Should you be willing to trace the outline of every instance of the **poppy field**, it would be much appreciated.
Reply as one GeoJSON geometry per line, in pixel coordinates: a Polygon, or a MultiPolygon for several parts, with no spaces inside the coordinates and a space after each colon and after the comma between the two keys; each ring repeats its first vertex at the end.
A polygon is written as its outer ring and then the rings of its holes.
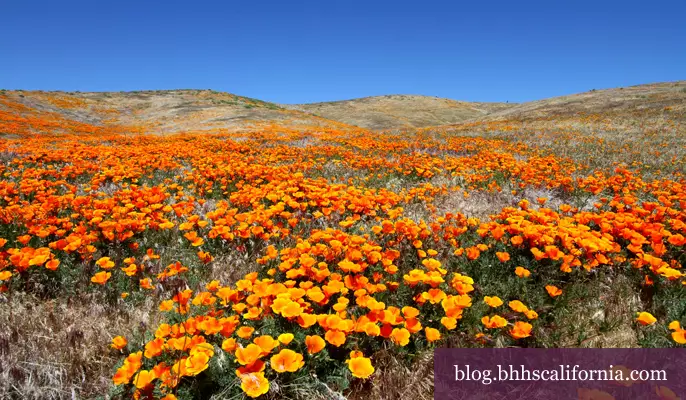
{"type": "MultiPolygon", "coordinates": [[[[677,121],[652,121],[630,133],[625,125],[591,115],[524,123],[510,120],[376,133],[348,125],[296,126],[257,123],[250,129],[150,134],[145,126],[93,125],[51,113],[30,113],[4,95],[0,112],[0,343],[0,397],[180,399],[238,398],[432,398],[432,349],[438,347],[674,347],[686,345],[686,196],[684,127],[677,121]]],[[[59,108],[74,109],[84,105],[57,98],[59,108]]]]}

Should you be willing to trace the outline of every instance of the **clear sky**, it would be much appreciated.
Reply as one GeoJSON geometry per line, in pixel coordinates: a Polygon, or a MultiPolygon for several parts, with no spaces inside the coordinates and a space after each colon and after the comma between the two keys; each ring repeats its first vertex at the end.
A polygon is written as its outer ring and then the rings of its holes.
{"type": "Polygon", "coordinates": [[[315,102],[385,94],[420,94],[475,101],[525,101],[603,88],[686,79],[686,0],[668,1],[505,0],[489,1],[361,1],[355,0],[279,1],[241,0],[207,1],[3,0],[0,4],[0,88],[82,91],[115,91],[186,88],[213,89],[281,103],[315,102]]]}

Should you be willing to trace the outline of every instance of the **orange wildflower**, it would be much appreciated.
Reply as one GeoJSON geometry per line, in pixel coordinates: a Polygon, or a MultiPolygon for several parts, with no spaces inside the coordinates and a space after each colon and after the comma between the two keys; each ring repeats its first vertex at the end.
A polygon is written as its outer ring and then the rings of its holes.
{"type": "Polygon", "coordinates": [[[524,268],[520,266],[519,266],[515,268],[515,273],[518,277],[522,278],[526,278],[530,276],[531,274],[531,272],[527,269],[524,268]]]}
{"type": "Polygon", "coordinates": [[[112,339],[111,347],[117,350],[120,350],[127,346],[127,342],[128,343],[125,337],[121,336],[117,336],[112,339]]]}
{"type": "Polygon", "coordinates": [[[268,380],[264,376],[264,372],[254,372],[240,375],[241,384],[241,388],[246,395],[250,397],[255,398],[267,393],[269,390],[270,385],[268,380]]]}
{"type": "Polygon", "coordinates": [[[354,358],[351,353],[351,358],[346,361],[349,369],[354,377],[358,378],[365,379],[372,375],[375,369],[372,365],[371,360],[356,353],[354,358]]]}
{"type": "Polygon", "coordinates": [[[532,329],[532,325],[525,322],[517,321],[509,332],[512,337],[516,339],[520,339],[524,338],[529,337],[532,329]]]}
{"type": "Polygon", "coordinates": [[[325,345],[325,341],[320,336],[316,335],[310,336],[308,335],[305,340],[305,343],[309,354],[315,354],[319,352],[324,349],[325,345]]]}
{"type": "Polygon", "coordinates": [[[497,315],[491,316],[493,317],[484,316],[481,320],[482,323],[486,328],[493,329],[501,328],[507,326],[507,320],[497,315]]]}
{"type": "Polygon", "coordinates": [[[546,285],[545,288],[550,297],[554,297],[552,298],[559,296],[563,293],[561,289],[555,286],[551,285],[546,285]]]}
{"type": "Polygon", "coordinates": [[[426,327],[425,330],[425,334],[428,342],[433,342],[441,339],[441,335],[440,331],[434,328],[426,327]]]}
{"type": "Polygon", "coordinates": [[[102,271],[97,273],[92,277],[91,278],[91,282],[98,284],[103,285],[108,281],[111,276],[111,272],[108,272],[102,271]]]}
{"type": "Polygon", "coordinates": [[[485,296],[484,299],[484,303],[486,303],[489,307],[496,308],[502,305],[503,301],[497,296],[485,296]]]}
{"type": "Polygon", "coordinates": [[[653,325],[657,320],[653,315],[647,312],[639,312],[637,315],[636,321],[642,325],[646,326],[649,325],[653,325]]]}
{"type": "Polygon", "coordinates": [[[270,360],[272,369],[274,369],[277,373],[290,372],[294,372],[301,368],[304,364],[302,355],[293,351],[289,349],[283,349],[277,354],[273,356],[270,360]]]}

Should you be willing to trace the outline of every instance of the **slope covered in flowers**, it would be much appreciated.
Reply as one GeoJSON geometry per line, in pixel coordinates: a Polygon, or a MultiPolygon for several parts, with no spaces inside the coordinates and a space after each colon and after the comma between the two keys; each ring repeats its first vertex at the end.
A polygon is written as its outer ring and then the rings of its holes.
{"type": "MultiPolygon", "coordinates": [[[[584,155],[567,156],[507,135],[478,137],[448,128],[382,135],[357,129],[263,127],[253,132],[155,136],[128,131],[125,126],[93,127],[42,114],[27,122],[13,115],[11,135],[0,138],[0,290],[8,310],[28,292],[38,301],[91,298],[108,305],[111,314],[155,303],[147,312],[159,314],[156,322],[101,339],[100,350],[113,356],[106,393],[122,398],[208,398],[212,395],[260,397],[328,397],[334,392],[363,397],[389,373],[379,361],[389,353],[402,365],[414,365],[435,346],[679,346],[686,343],[686,279],[683,272],[686,241],[686,186],[681,158],[648,175],[642,164],[605,163],[602,168],[579,161],[584,155]],[[618,329],[632,332],[617,343],[606,338],[618,329]],[[611,303],[625,307],[621,313],[609,308],[611,303]]],[[[33,340],[28,334],[11,342],[33,340]]]]}

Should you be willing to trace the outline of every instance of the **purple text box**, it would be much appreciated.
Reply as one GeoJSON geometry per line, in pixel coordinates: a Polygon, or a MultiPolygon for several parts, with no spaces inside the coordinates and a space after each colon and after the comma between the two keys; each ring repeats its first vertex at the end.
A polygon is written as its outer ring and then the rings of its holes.
{"type": "Polygon", "coordinates": [[[686,349],[580,349],[487,348],[483,349],[436,349],[434,355],[434,399],[477,400],[519,399],[534,400],[540,399],[551,400],[581,399],[586,400],[622,400],[627,399],[686,400],[686,349]]]}

